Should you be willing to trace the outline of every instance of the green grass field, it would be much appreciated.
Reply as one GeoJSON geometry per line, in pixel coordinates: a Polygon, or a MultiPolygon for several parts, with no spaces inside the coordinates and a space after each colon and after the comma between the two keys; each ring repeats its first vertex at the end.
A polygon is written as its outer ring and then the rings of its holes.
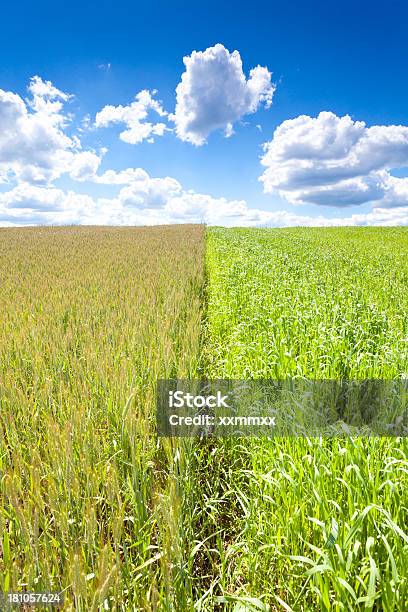
{"type": "MultiPolygon", "coordinates": [[[[236,497],[238,510],[228,548],[215,559],[214,575],[222,575],[227,592],[260,598],[276,609],[315,610],[368,609],[405,610],[408,599],[408,447],[406,439],[271,439],[257,439],[220,442],[217,450],[222,458],[226,453],[240,462],[240,471],[224,484],[223,499],[236,497]],[[339,527],[333,547],[325,547],[335,520],[339,527]]],[[[207,374],[211,378],[281,378],[298,375],[313,378],[393,378],[408,374],[408,305],[408,231],[395,228],[340,229],[236,230],[214,229],[208,233],[207,262],[209,280],[207,374]]]]}
{"type": "Polygon", "coordinates": [[[397,379],[408,375],[408,231],[404,228],[206,229],[198,225],[149,228],[50,228],[2,229],[0,235],[0,591],[64,591],[66,610],[252,611],[257,610],[406,610],[408,598],[408,445],[404,438],[321,438],[158,439],[155,432],[155,391],[157,378],[279,378],[298,376],[321,379],[397,379]]]}

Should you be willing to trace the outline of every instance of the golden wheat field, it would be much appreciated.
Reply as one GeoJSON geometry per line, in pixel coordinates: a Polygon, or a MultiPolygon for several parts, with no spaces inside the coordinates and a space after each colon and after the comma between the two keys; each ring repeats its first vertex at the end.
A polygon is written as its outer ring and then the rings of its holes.
{"type": "Polygon", "coordinates": [[[0,459],[1,481],[0,516],[1,547],[0,570],[2,591],[63,591],[66,609],[95,610],[107,605],[111,609],[150,609],[170,605],[177,597],[178,568],[177,479],[173,466],[174,444],[158,444],[154,436],[153,407],[154,386],[157,377],[194,376],[197,368],[204,269],[203,265],[204,229],[199,226],[151,228],[33,228],[0,230],[0,459]]]}

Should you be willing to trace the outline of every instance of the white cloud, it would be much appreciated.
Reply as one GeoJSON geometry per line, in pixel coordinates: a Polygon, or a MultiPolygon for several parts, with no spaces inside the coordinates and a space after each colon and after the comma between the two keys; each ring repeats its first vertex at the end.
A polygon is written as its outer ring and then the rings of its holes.
{"type": "Polygon", "coordinates": [[[41,187],[23,183],[5,193],[0,194],[0,225],[55,224],[96,224],[119,225],[151,225],[163,223],[201,223],[233,225],[253,225],[263,221],[259,211],[249,210],[245,201],[229,201],[224,198],[215,198],[209,195],[184,190],[178,181],[169,177],[161,178],[152,178],[142,170],[144,176],[121,189],[116,197],[94,199],[87,195],[49,187],[41,187]]]}
{"type": "Polygon", "coordinates": [[[170,177],[160,178],[150,178],[146,172],[146,177],[140,180],[134,181],[129,185],[121,189],[118,198],[121,203],[126,207],[145,209],[164,209],[168,203],[182,192],[182,187],[178,181],[170,177]]]}
{"type": "Polygon", "coordinates": [[[88,180],[93,180],[100,165],[101,159],[98,155],[90,151],[85,151],[75,154],[71,162],[70,169],[70,176],[75,180],[82,182],[88,180]]]}
{"type": "Polygon", "coordinates": [[[128,168],[124,170],[117,171],[110,169],[106,171],[101,175],[97,175],[93,177],[94,182],[101,184],[110,185],[126,185],[135,181],[141,180],[148,176],[145,170],[138,168],[128,168]]]}
{"type": "MultiPolygon", "coordinates": [[[[266,144],[262,161],[266,169],[262,177],[266,191],[275,191],[295,204],[310,202],[342,206],[373,202],[372,212],[345,217],[334,217],[300,215],[284,210],[272,211],[250,208],[245,200],[231,200],[188,190],[172,177],[152,177],[142,168],[109,169],[99,171],[101,160],[108,149],[83,150],[78,137],[67,134],[72,117],[64,110],[71,96],[58,89],[51,82],[35,77],[30,82],[28,100],[12,92],[0,90],[0,181],[3,189],[0,193],[0,225],[65,224],[149,225],[163,223],[205,222],[211,225],[241,226],[408,225],[408,179],[391,176],[391,169],[408,167],[408,128],[403,126],[367,126],[348,117],[338,117],[332,113],[322,113],[314,119],[305,115],[283,123],[275,131],[272,141],[266,144]],[[86,191],[104,193],[103,185],[110,197],[98,197],[53,185],[53,181],[64,175],[79,183],[87,182],[86,191]]],[[[123,120],[129,132],[135,131],[130,140],[136,139],[139,128],[150,138],[162,129],[146,121],[148,112],[153,111],[160,116],[168,116],[154,96],[155,92],[142,91],[129,107],[104,107],[105,115],[99,116],[100,125],[123,120]]],[[[255,109],[260,102],[270,103],[273,89],[268,92],[267,83],[271,80],[262,69],[255,69],[247,81],[243,76],[247,110],[255,109]]],[[[227,73],[234,55],[224,50],[228,60],[227,73]]],[[[232,133],[233,119],[223,126],[232,133]]],[[[233,62],[242,69],[238,53],[233,62]]]]}
{"type": "Polygon", "coordinates": [[[108,105],[96,114],[95,123],[96,128],[107,127],[116,123],[126,124],[127,129],[120,133],[121,140],[130,144],[137,144],[146,139],[152,141],[154,136],[162,136],[167,128],[165,123],[161,122],[153,123],[146,120],[150,111],[152,111],[161,117],[166,117],[168,113],[163,108],[160,102],[152,97],[158,92],[154,91],[142,90],[135,97],[135,101],[127,106],[116,106],[108,105]]]}
{"type": "Polygon", "coordinates": [[[150,177],[146,171],[140,168],[129,168],[121,172],[109,171],[93,178],[97,182],[121,187],[116,196],[93,198],[88,195],[50,187],[21,183],[9,191],[0,193],[0,225],[58,224],[149,225],[164,223],[207,223],[211,225],[280,227],[297,226],[378,225],[408,225],[408,207],[391,208],[375,207],[372,212],[346,217],[327,218],[321,215],[317,216],[300,215],[283,210],[271,211],[249,208],[245,200],[229,200],[184,189],[178,181],[170,177],[150,177]]]}
{"type": "Polygon", "coordinates": [[[56,124],[62,125],[66,125],[66,118],[61,112],[63,107],[63,103],[68,101],[72,96],[63,92],[55,87],[50,81],[44,81],[38,76],[33,76],[28,87],[29,92],[32,94],[32,99],[28,101],[28,105],[36,112],[48,115],[53,119],[56,124]]]}
{"type": "Polygon", "coordinates": [[[31,79],[28,89],[32,97],[25,102],[18,94],[0,89],[0,182],[15,179],[25,182],[35,182],[42,183],[54,180],[65,173],[72,173],[73,178],[85,176],[90,164],[96,169],[99,164],[99,157],[93,152],[82,152],[79,140],[66,134],[64,130],[71,118],[63,112],[63,105],[72,97],[55,88],[51,83],[36,76],[31,79]]]}
{"type": "Polygon", "coordinates": [[[247,80],[243,71],[241,58],[238,50],[231,53],[220,43],[201,52],[195,51],[182,59],[186,68],[176,89],[177,102],[175,112],[172,118],[175,122],[177,136],[182,140],[198,145],[204,144],[211,131],[222,128],[228,137],[233,133],[233,124],[243,116],[255,112],[262,103],[268,108],[271,104],[275,86],[271,82],[271,74],[267,68],[258,66],[251,70],[247,80]]]}
{"type": "Polygon", "coordinates": [[[339,117],[330,112],[322,112],[315,118],[304,115],[285,121],[276,128],[272,140],[264,145],[264,153],[261,162],[266,168],[260,179],[263,183],[265,192],[276,192],[293,204],[312,203],[319,205],[344,206],[356,205],[370,202],[383,206],[399,206],[408,205],[408,179],[392,177],[389,171],[395,168],[408,167],[408,126],[379,126],[367,127],[363,121],[353,121],[349,116],[339,117]]]}
{"type": "Polygon", "coordinates": [[[152,219],[161,219],[161,223],[186,222],[205,222],[211,224],[246,224],[259,218],[257,211],[250,210],[244,200],[228,200],[224,198],[216,198],[210,195],[197,193],[192,190],[187,190],[173,177],[154,178],[141,168],[129,168],[119,172],[110,170],[95,178],[96,183],[123,185],[116,197],[109,201],[110,205],[114,204],[115,215],[120,214],[122,219],[139,219],[141,213],[146,215],[143,219],[147,223],[152,219]]]}
{"type": "Polygon", "coordinates": [[[0,193],[0,225],[65,224],[73,224],[80,223],[88,217],[96,214],[96,204],[92,198],[84,194],[78,194],[72,191],[65,192],[58,188],[33,185],[28,183],[21,183],[7,192],[0,193]]]}
{"type": "Polygon", "coordinates": [[[11,209],[27,209],[47,211],[54,211],[60,208],[64,193],[60,189],[40,187],[26,183],[21,183],[9,191],[0,194],[0,204],[6,208],[11,209]]]}

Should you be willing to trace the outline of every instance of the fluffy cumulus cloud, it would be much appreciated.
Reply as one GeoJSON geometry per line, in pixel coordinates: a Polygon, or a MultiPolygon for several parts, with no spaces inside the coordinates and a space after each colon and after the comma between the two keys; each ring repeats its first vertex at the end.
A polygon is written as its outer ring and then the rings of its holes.
{"type": "Polygon", "coordinates": [[[211,131],[222,128],[227,136],[232,135],[234,122],[246,115],[255,112],[262,104],[267,107],[271,106],[274,87],[271,81],[271,74],[266,67],[257,66],[250,71],[248,80],[243,71],[241,58],[238,50],[230,53],[221,43],[202,51],[193,51],[191,55],[184,57],[185,70],[176,89],[176,108],[172,118],[175,123],[177,136],[183,140],[198,145],[204,144],[211,131]]]}
{"type": "Polygon", "coordinates": [[[65,173],[72,173],[80,177],[85,176],[90,164],[95,168],[99,167],[100,160],[98,155],[91,151],[85,155],[77,138],[68,136],[65,129],[71,118],[63,110],[64,105],[71,97],[55,87],[51,83],[36,76],[31,81],[28,89],[31,96],[28,100],[24,100],[18,94],[0,89],[0,182],[6,182],[15,179],[27,182],[41,183],[54,180],[65,173]]]}
{"type": "Polygon", "coordinates": [[[194,222],[221,223],[233,219],[245,222],[250,220],[252,212],[244,201],[233,201],[222,198],[215,198],[206,194],[200,194],[190,190],[186,190],[176,179],[169,177],[152,177],[144,170],[140,168],[130,168],[117,172],[110,170],[95,178],[96,182],[105,184],[121,186],[115,198],[103,201],[104,205],[109,207],[116,219],[123,223],[132,223],[143,218],[145,223],[154,221],[163,223],[184,222],[194,222]]]}
{"type": "Polygon", "coordinates": [[[408,179],[393,177],[391,171],[396,168],[408,167],[408,127],[395,125],[367,127],[363,121],[353,121],[349,116],[339,117],[330,112],[322,112],[315,118],[305,115],[284,122],[275,130],[272,140],[264,144],[264,154],[260,161],[266,169],[260,178],[267,193],[276,192],[294,204],[310,203],[340,207],[363,204],[369,202],[382,207],[408,206],[408,179]]]}
{"type": "Polygon", "coordinates": [[[160,102],[154,98],[156,91],[141,90],[135,97],[135,100],[130,104],[126,106],[121,105],[117,106],[107,105],[101,111],[96,114],[95,123],[96,128],[107,127],[113,124],[122,124],[126,126],[126,129],[120,133],[121,140],[130,144],[137,144],[146,139],[152,143],[155,136],[162,136],[166,130],[166,125],[163,121],[153,122],[145,120],[151,112],[163,118],[167,117],[167,113],[163,108],[160,102]]]}
{"type": "Polygon", "coordinates": [[[250,210],[244,201],[230,201],[224,198],[218,198],[184,189],[178,181],[170,177],[152,177],[142,168],[129,168],[118,172],[111,170],[93,177],[94,183],[118,186],[117,196],[93,198],[88,195],[49,186],[40,186],[22,182],[8,191],[0,193],[0,225],[39,224],[93,224],[144,225],[164,223],[202,222],[222,224],[250,224],[254,219],[259,220],[259,214],[250,210]]]}
{"type": "MultiPolygon", "coordinates": [[[[331,217],[302,215],[288,210],[269,211],[251,207],[242,199],[231,200],[189,190],[174,178],[167,176],[152,176],[142,168],[132,167],[114,170],[100,167],[106,149],[96,151],[84,149],[78,135],[84,133],[74,127],[82,124],[66,111],[72,97],[48,81],[34,76],[29,85],[27,99],[9,91],[0,90],[0,224],[9,226],[47,224],[147,225],[165,223],[205,222],[211,225],[243,226],[408,225],[408,179],[391,176],[392,168],[408,167],[408,128],[400,126],[367,126],[348,117],[338,117],[331,113],[322,113],[316,118],[304,116],[282,123],[265,149],[262,161],[266,169],[262,177],[266,191],[275,191],[294,204],[308,202],[341,206],[373,202],[372,211],[356,215],[331,217]]],[[[254,112],[260,103],[270,104],[273,91],[268,70],[258,67],[245,80],[239,54],[231,53],[218,45],[200,54],[192,54],[186,63],[186,73],[190,76],[181,83],[200,82],[197,71],[207,80],[208,94],[202,101],[207,110],[197,109],[195,119],[184,125],[191,141],[200,144],[212,129],[219,126],[230,131],[232,122],[247,112],[254,112]],[[217,79],[227,84],[230,96],[221,96],[216,118],[210,109],[217,97],[217,79]]],[[[142,91],[128,107],[105,107],[97,116],[97,124],[123,123],[127,127],[122,139],[132,142],[151,138],[163,128],[148,121],[148,112],[169,119],[153,92],[142,91]]]]}
{"type": "Polygon", "coordinates": [[[266,67],[257,66],[251,70],[247,79],[244,73],[239,51],[230,52],[220,43],[203,51],[193,51],[191,55],[184,57],[185,70],[176,89],[176,107],[174,113],[168,113],[155,97],[157,91],[142,90],[135,97],[134,101],[127,105],[107,105],[96,114],[94,127],[99,128],[120,124],[126,127],[119,135],[124,142],[131,144],[138,144],[144,141],[153,142],[156,136],[161,136],[167,131],[174,131],[181,140],[197,145],[203,145],[211,131],[222,128],[226,136],[233,135],[233,124],[245,115],[256,112],[260,106],[270,107],[275,87],[271,81],[271,74],[266,67]]]}
{"type": "Polygon", "coordinates": [[[96,209],[94,200],[87,195],[77,193],[71,190],[66,192],[53,187],[33,185],[29,183],[20,183],[9,191],[0,193],[0,225],[72,224],[78,224],[86,217],[95,214],[96,209]]]}
{"type": "Polygon", "coordinates": [[[210,225],[282,227],[291,226],[380,225],[408,225],[408,207],[392,208],[375,208],[372,212],[348,217],[327,218],[321,215],[317,217],[297,214],[283,210],[274,212],[250,208],[244,200],[230,200],[184,189],[178,181],[170,177],[152,177],[142,168],[129,168],[121,171],[109,170],[102,174],[94,176],[92,180],[97,183],[116,187],[118,191],[113,197],[94,197],[71,190],[66,191],[50,186],[40,186],[25,182],[20,183],[8,191],[0,193],[0,225],[62,224],[149,225],[164,223],[206,223],[210,225]]]}

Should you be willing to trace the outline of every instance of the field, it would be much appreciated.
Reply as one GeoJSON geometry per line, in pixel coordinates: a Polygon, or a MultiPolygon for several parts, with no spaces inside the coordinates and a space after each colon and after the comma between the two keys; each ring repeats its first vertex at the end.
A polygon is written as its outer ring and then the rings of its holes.
{"type": "MultiPolygon", "coordinates": [[[[235,530],[225,539],[232,543],[215,559],[214,575],[220,576],[227,592],[258,597],[279,609],[311,610],[364,609],[405,610],[408,599],[408,512],[408,447],[406,439],[284,439],[272,441],[264,438],[221,442],[216,452],[240,463],[240,469],[234,471],[220,495],[219,511],[224,521],[228,499],[236,498],[238,512],[228,520],[235,530]],[[332,532],[335,540],[331,548],[324,546],[332,532]]],[[[238,230],[212,229],[208,237],[207,264],[209,279],[207,370],[208,378],[282,378],[295,375],[326,379],[397,378],[408,373],[408,304],[408,231],[395,228],[238,230]]]]}
{"type": "Polygon", "coordinates": [[[66,610],[276,610],[405,610],[408,597],[408,444],[403,438],[158,439],[155,432],[155,391],[157,378],[279,378],[298,376],[321,379],[395,379],[408,374],[408,232],[403,228],[286,229],[282,230],[204,228],[198,225],[149,228],[46,228],[6,229],[0,230],[0,591],[63,591],[66,610]]]}
{"type": "Polygon", "coordinates": [[[198,363],[201,305],[204,275],[204,232],[200,226],[149,229],[65,228],[2,230],[0,240],[0,396],[1,486],[0,511],[1,554],[0,569],[1,591],[65,591],[66,609],[97,610],[109,596],[115,610],[162,608],[177,597],[182,608],[185,585],[179,586],[177,514],[177,496],[173,457],[177,449],[171,443],[158,445],[154,433],[154,395],[157,376],[195,376],[198,363]]]}

